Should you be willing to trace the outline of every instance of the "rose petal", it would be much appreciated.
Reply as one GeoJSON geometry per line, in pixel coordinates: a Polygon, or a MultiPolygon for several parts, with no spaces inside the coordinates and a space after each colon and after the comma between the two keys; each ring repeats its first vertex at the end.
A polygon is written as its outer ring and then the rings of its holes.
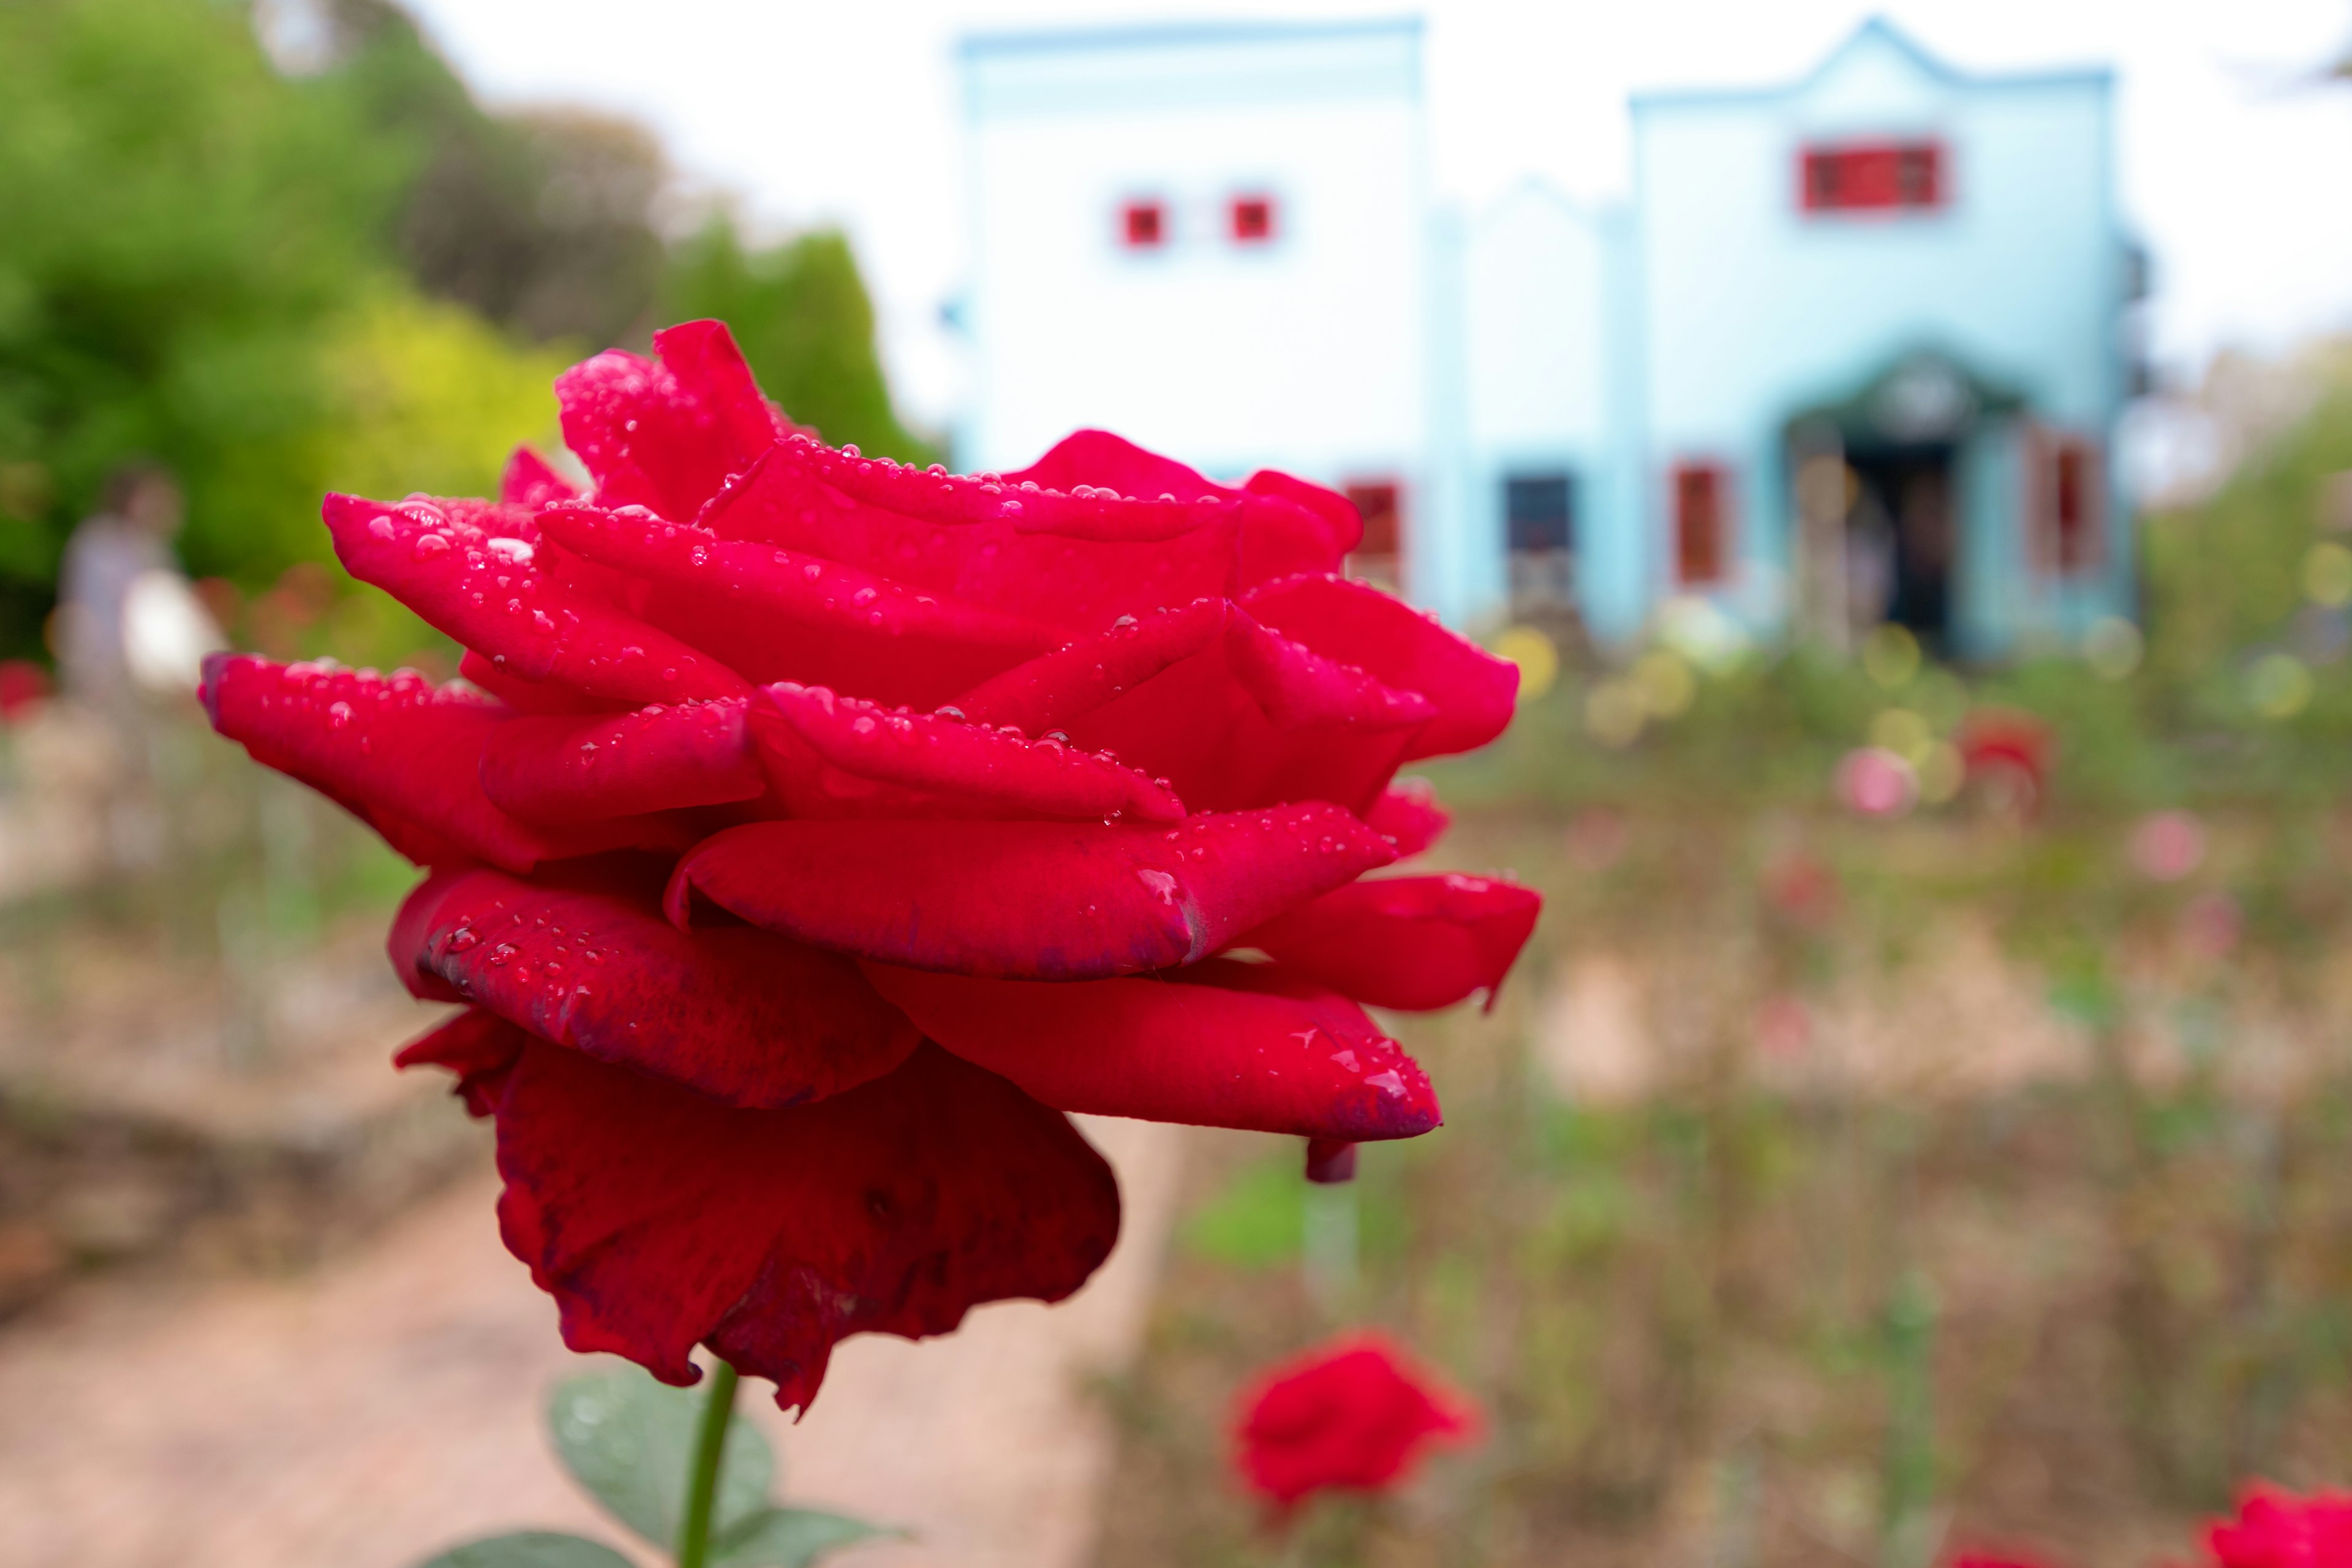
{"type": "Polygon", "coordinates": [[[1393,1486],[1433,1445],[1475,1436],[1479,1425],[1475,1409],[1379,1336],[1351,1333],[1267,1371],[1238,1401],[1244,1414],[1236,1433],[1235,1465],[1249,1486],[1286,1510],[1314,1492],[1328,1489],[1379,1492],[1393,1486]]]}
{"type": "MultiPolygon", "coordinates": [[[[1285,500],[1316,515],[1325,523],[1330,551],[1340,559],[1356,549],[1362,538],[1362,514],[1344,494],[1278,470],[1266,469],[1253,474],[1244,484],[1245,490],[1285,500]]],[[[1326,571],[1338,570],[1336,565],[1312,569],[1326,571]]]]}
{"type": "Polygon", "coordinates": [[[698,320],[655,333],[656,362],[614,349],[565,371],[554,383],[566,445],[580,458],[596,482],[598,501],[608,507],[640,504],[675,521],[690,520],[730,475],[740,471],[792,427],[764,398],[724,322],[698,320]]]}
{"type": "Polygon", "coordinates": [[[1367,807],[1437,710],[1419,693],[1398,691],[1267,630],[1225,601],[1208,600],[1114,628],[1017,667],[956,699],[955,707],[977,721],[1058,729],[1082,748],[1106,750],[1168,781],[1197,810],[1231,810],[1276,801],[1328,800],[1354,810],[1367,807]]]}
{"type": "Polygon", "coordinates": [[[989,477],[958,477],[852,457],[797,437],[778,445],[760,469],[718,500],[697,520],[723,537],[752,541],[852,565],[956,602],[1066,630],[1099,631],[1125,614],[1140,614],[1206,596],[1229,597],[1238,584],[1240,507],[1211,492],[1203,499],[1135,500],[1103,492],[1083,496],[1029,489],[989,477]]]}
{"type": "Polygon", "coordinates": [[[1312,805],[1223,816],[1194,816],[1170,828],[1093,823],[808,821],[762,823],[732,829],[704,841],[677,864],[667,900],[672,920],[685,923],[689,888],[745,920],[822,947],[925,969],[1015,978],[1083,981],[1196,962],[1280,910],[1298,905],[1392,858],[1386,843],[1342,810],[1312,805]]]}
{"type": "Polygon", "coordinates": [[[1213,959],[1166,975],[1077,983],[1044,983],[948,975],[860,961],[874,984],[940,1045],[1011,1079],[1038,1100],[1063,1110],[1361,1142],[1415,1136],[1439,1124],[1440,1111],[1425,1072],[1347,998],[1269,966],[1213,959]]]}
{"type": "Polygon", "coordinates": [[[1184,806],[1168,789],[1111,758],[944,716],[898,712],[824,689],[783,682],[764,689],[765,703],[754,703],[749,716],[757,750],[772,785],[795,816],[1047,817],[1104,820],[1129,815],[1148,822],[1181,821],[1184,806]]]}
{"type": "Polygon", "coordinates": [[[1431,617],[1365,584],[1329,575],[1293,576],[1250,590],[1239,602],[1257,620],[1335,661],[1361,668],[1392,688],[1422,693],[1440,710],[1406,752],[1406,760],[1471,750],[1493,741],[1507,725],[1515,710],[1517,668],[1444,628],[1431,617]]]}
{"type": "Polygon", "coordinates": [[[484,747],[507,717],[503,708],[458,686],[436,688],[420,674],[404,669],[389,677],[323,664],[281,665],[252,656],[216,654],[206,659],[202,696],[215,731],[243,744],[254,759],[325,793],[378,827],[396,848],[425,864],[476,858],[521,873],[540,863],[624,847],[677,847],[675,827],[659,820],[630,819],[582,829],[552,829],[520,821],[491,803],[479,780],[484,747]]]}
{"type": "Polygon", "coordinates": [[[658,911],[659,879],[590,864],[526,881],[481,868],[439,871],[411,894],[394,922],[390,951],[396,970],[420,996],[466,999],[558,1044],[676,1081],[730,1105],[776,1109],[824,1098],[889,1072],[914,1048],[917,1033],[873,993],[846,961],[761,931],[734,925],[686,933],[670,925],[658,911]]]}
{"type": "Polygon", "coordinates": [[[1118,1232],[1118,1195],[1111,1170],[1064,1119],[997,1078],[927,1046],[890,1076],[811,1106],[782,1110],[738,1110],[527,1037],[495,1087],[503,1237],[560,1305],[564,1342],[575,1352],[614,1351],[674,1384],[696,1381],[690,1352],[704,1342],[742,1373],[774,1380],[780,1406],[804,1408],[818,1392],[835,1342],[869,1331],[913,1338],[952,1331],[972,1305],[1004,1299],[1063,1300],[1107,1258],[1118,1232]]]}
{"type": "Polygon", "coordinates": [[[339,556],[354,576],[385,589],[438,629],[489,658],[495,667],[529,679],[561,682],[592,696],[629,704],[747,695],[752,687],[727,668],[627,613],[558,581],[541,563],[537,525],[527,512],[478,502],[411,500],[395,505],[331,494],[322,509],[339,556]]]}
{"type": "Polygon", "coordinates": [[[466,1007],[394,1054],[394,1066],[399,1069],[425,1064],[445,1068],[458,1076],[454,1093],[464,1101],[469,1115],[478,1120],[491,1115],[504,1084],[504,1076],[522,1049],[528,1035],[512,1024],[484,1008],[466,1007]]]}
{"type": "Polygon", "coordinates": [[[480,784],[490,801],[515,816],[543,823],[580,823],[636,814],[747,800],[764,793],[764,779],[751,754],[744,720],[745,701],[730,700],[651,707],[622,715],[517,717],[491,730],[480,763],[480,784]]]}
{"type": "Polygon", "coordinates": [[[528,446],[519,446],[511,454],[500,479],[499,498],[500,503],[534,509],[576,498],[578,489],[528,446]]]}
{"type": "Polygon", "coordinates": [[[462,654],[457,672],[461,678],[524,715],[580,715],[612,711],[612,706],[566,686],[526,679],[497,666],[482,655],[468,648],[462,654]]]}
{"type": "Polygon", "coordinates": [[[565,507],[542,513],[541,528],[565,549],[651,585],[644,616],[757,682],[784,679],[850,689],[878,701],[931,707],[995,673],[1063,643],[1066,635],[1044,626],[940,599],[852,566],[747,541],[724,539],[692,524],[671,523],[641,511],[617,514],[589,507],[565,507]]]}
{"type": "Polygon", "coordinates": [[[1540,895],[1507,881],[1454,874],[1358,881],[1295,909],[1241,937],[1240,944],[1265,952],[1286,967],[1370,1005],[1409,1010],[1445,1007],[1481,989],[1495,992],[1530,934],[1541,910],[1540,895]]]}
{"type": "Polygon", "coordinates": [[[1427,779],[1411,778],[1393,782],[1371,805],[1363,818],[1374,830],[1392,839],[1400,858],[1419,853],[1433,845],[1450,824],[1450,816],[1436,802],[1434,787],[1427,779]]]}
{"type": "Polygon", "coordinates": [[[1241,488],[1213,482],[1193,469],[1104,430],[1083,429],[1066,437],[1029,468],[1002,476],[1008,484],[1034,483],[1042,489],[1066,493],[1082,487],[1107,488],[1128,498],[1216,496],[1235,504],[1241,516],[1241,581],[1244,585],[1301,572],[1335,572],[1360,532],[1360,515],[1344,497],[1276,471],[1261,471],[1241,488]]]}

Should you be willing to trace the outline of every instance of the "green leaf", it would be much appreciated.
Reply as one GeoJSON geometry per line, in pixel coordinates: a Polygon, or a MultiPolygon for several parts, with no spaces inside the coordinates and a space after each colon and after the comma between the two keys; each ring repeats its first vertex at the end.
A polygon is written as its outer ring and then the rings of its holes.
{"type": "MultiPolygon", "coordinates": [[[[549,1426],[559,1455],[572,1476],[625,1526],[650,1543],[666,1551],[673,1549],[683,1516],[688,1474],[707,1387],[671,1388],[634,1367],[618,1372],[586,1375],[560,1384],[550,1398],[549,1426]]],[[[765,1507],[774,1473],[774,1456],[761,1433],[739,1416],[729,1430],[714,1513],[714,1532],[722,1536],[765,1507]]]]}
{"type": "Polygon", "coordinates": [[[580,1537],[551,1531],[525,1531],[476,1542],[455,1547],[423,1564],[419,1568],[634,1568],[627,1559],[609,1546],[580,1537]]]}
{"type": "Polygon", "coordinates": [[[713,1563],[719,1568],[805,1568],[837,1550],[878,1536],[904,1534],[851,1518],[815,1510],[772,1507],[763,1510],[720,1535],[714,1543],[713,1563]]]}

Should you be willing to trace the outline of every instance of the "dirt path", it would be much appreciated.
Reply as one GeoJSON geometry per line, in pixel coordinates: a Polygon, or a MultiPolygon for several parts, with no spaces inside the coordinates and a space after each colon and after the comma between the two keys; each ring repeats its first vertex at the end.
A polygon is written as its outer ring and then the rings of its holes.
{"type": "MultiPolygon", "coordinates": [[[[294,1280],[229,1280],[189,1288],[105,1284],[68,1297],[0,1334],[0,1562],[22,1568],[404,1568],[457,1538],[532,1524],[619,1539],[562,1476],[543,1447],[538,1412],[551,1382],[584,1363],[561,1349],[551,1306],[497,1242],[488,1178],[473,1177],[419,1208],[360,1253],[294,1280]]],[[[908,1526],[918,1541],[866,1548],[844,1561],[868,1568],[1077,1568],[1090,1552],[1109,1433],[1083,1388],[1093,1369],[1117,1363],[1135,1348],[1166,1233],[1181,1143],[1174,1128],[1090,1121],[1087,1130],[1118,1169],[1128,1210],[1119,1248],[1086,1291],[1058,1308],[1015,1302],[978,1310],[960,1335],[920,1344],[867,1336],[842,1346],[817,1408],[801,1427],[787,1427],[763,1396],[745,1401],[779,1441],[790,1500],[908,1526]]]]}

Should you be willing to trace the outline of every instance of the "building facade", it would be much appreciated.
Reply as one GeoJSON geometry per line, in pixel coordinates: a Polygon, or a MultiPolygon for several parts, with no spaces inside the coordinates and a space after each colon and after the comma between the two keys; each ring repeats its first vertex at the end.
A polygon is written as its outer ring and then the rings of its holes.
{"type": "Polygon", "coordinates": [[[1572,623],[1604,647],[1636,641],[1671,600],[1703,597],[1750,633],[1843,642],[1888,618],[1961,658],[2071,642],[2099,618],[2133,611],[2131,532],[2108,453],[2131,380],[2125,329],[2137,270],[2115,206],[2110,78],[2103,71],[1989,78],[1955,73],[1883,23],[1867,24],[1801,83],[1764,90],[1642,96],[1633,103],[1633,194],[1623,206],[1587,209],[1532,184],[1465,222],[1428,196],[1417,22],[1234,26],[974,37],[962,51],[976,235],[969,320],[977,390],[957,455],[975,468],[1018,467],[1076,425],[1106,425],[1216,473],[1279,465],[1346,489],[1368,516],[1364,569],[1465,626],[1514,618],[1572,623]]]}

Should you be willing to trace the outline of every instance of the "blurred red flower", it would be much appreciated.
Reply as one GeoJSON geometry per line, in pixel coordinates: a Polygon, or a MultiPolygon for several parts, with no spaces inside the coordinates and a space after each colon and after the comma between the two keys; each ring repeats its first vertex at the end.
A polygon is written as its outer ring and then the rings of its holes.
{"type": "Polygon", "coordinates": [[[2345,1568],[2352,1563],[2352,1494],[2320,1492],[2305,1497],[2258,1484],[2244,1493],[2236,1520],[2214,1522],[2206,1538],[2214,1561],[2222,1568],[2345,1568]]]}
{"type": "Polygon", "coordinates": [[[1391,1343],[1376,1334],[1348,1334],[1269,1370],[1241,1398],[1234,1464],[1244,1483],[1286,1511],[1314,1492],[1325,1489],[1381,1491],[1403,1478],[1429,1447],[1474,1440],[1478,1427],[1477,1412],[1465,1397],[1446,1388],[1391,1343]]]}
{"type": "Polygon", "coordinates": [[[1968,783],[2023,815],[2036,809],[2046,793],[2057,740],[2051,724],[2038,716],[2022,710],[1998,707],[1975,709],[1966,716],[1955,738],[1968,783]]]}
{"type": "Polygon", "coordinates": [[[1761,886],[1769,907],[1798,926],[1809,930],[1823,928],[1834,918],[1841,904],[1842,889],[1835,869],[1816,857],[1799,849],[1777,858],[1765,870],[1761,886]]]}
{"type": "Polygon", "coordinates": [[[342,563],[467,647],[459,683],[226,655],[209,663],[204,694],[216,729],[352,810],[430,873],[395,919],[391,956],[412,992],[467,1007],[398,1058],[451,1068],[471,1110],[497,1119],[505,1242],[560,1302],[565,1340],[690,1384],[698,1342],[804,1406],[845,1334],[946,1332],[979,1300],[1067,1295],[1108,1255],[1119,1222],[1112,1173],[1063,1114],[1084,1111],[1305,1135],[1337,1175],[1353,1142],[1417,1135],[1440,1120],[1427,1076],[1359,1006],[1440,1007],[1498,984],[1537,918],[1537,895],[1506,882],[1453,876],[1356,881],[1443,828],[1425,791],[1391,795],[1401,763],[1485,744],[1512,715],[1516,670],[1394,599],[1336,574],[1360,524],[1343,497],[1276,472],[1228,487],[1102,432],[1078,432],[1020,473],[957,477],[824,447],[763,398],[723,325],[697,321],[656,335],[658,360],[602,353],[558,379],[564,437],[594,481],[588,498],[529,451],[516,454],[498,500],[328,498],[324,514],[342,563]]]}
{"type": "Polygon", "coordinates": [[[27,717],[47,699],[52,689],[47,670],[29,659],[0,659],[0,721],[11,722],[27,717]]]}

